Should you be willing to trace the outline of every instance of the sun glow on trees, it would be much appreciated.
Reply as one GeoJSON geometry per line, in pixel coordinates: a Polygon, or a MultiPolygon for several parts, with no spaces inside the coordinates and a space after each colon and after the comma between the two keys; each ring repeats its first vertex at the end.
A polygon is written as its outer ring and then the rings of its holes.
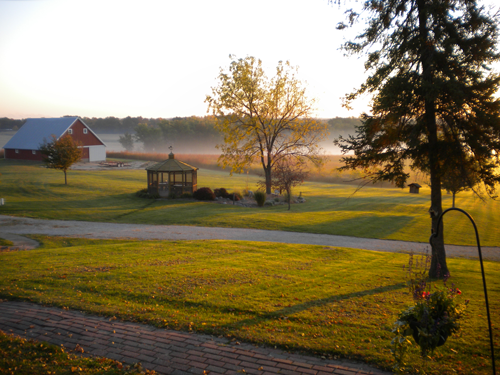
{"type": "Polygon", "coordinates": [[[212,95],[207,95],[208,111],[217,118],[216,127],[223,134],[224,143],[217,146],[223,152],[218,162],[224,167],[230,167],[232,172],[241,172],[255,162],[260,162],[264,171],[267,194],[271,193],[272,179],[272,172],[276,163],[285,158],[306,158],[319,165],[322,161],[318,143],[327,136],[327,125],[323,122],[313,118],[314,101],[307,98],[303,85],[296,77],[297,69],[291,66],[289,62],[278,64],[275,77],[269,78],[265,75],[261,60],[250,57],[240,59],[230,56],[232,60],[228,72],[221,69],[218,79],[218,85],[212,88],[212,95]]]}

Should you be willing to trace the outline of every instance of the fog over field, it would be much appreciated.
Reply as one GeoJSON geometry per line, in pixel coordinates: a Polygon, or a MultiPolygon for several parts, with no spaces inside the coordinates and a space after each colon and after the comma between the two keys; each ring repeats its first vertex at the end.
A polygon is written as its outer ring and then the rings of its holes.
{"type": "Polygon", "coordinates": [[[4,148],[3,147],[12,137],[16,132],[17,131],[9,130],[0,130],[0,148],[4,148]]]}
{"type": "MultiPolygon", "coordinates": [[[[180,144],[172,143],[166,143],[164,149],[158,151],[161,152],[169,152],[169,146],[173,147],[174,152],[181,154],[219,154],[220,152],[215,148],[216,144],[208,142],[204,140],[198,140],[194,139],[192,143],[180,142],[180,144]]],[[[124,134],[112,134],[95,132],[99,137],[107,146],[107,151],[125,151],[118,139],[124,134]]],[[[333,139],[339,135],[337,134],[330,134],[327,140],[320,143],[326,154],[336,155],[340,154],[340,150],[333,145],[333,139]]],[[[16,132],[12,130],[0,131],[0,148],[2,148],[12,137],[16,132]]],[[[134,143],[135,151],[153,152],[153,150],[144,150],[141,143],[134,143]]],[[[347,133],[342,135],[347,136],[347,133]]]]}

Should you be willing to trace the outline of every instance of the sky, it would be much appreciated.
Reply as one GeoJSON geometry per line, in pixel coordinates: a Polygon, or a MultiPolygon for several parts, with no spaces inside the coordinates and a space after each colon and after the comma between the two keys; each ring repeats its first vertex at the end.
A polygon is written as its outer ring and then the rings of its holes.
{"type": "Polygon", "coordinates": [[[268,76],[272,76],[279,61],[288,61],[299,68],[298,78],[306,84],[307,96],[316,100],[316,117],[323,118],[358,116],[368,110],[369,97],[358,100],[350,111],[342,107],[342,97],[360,86],[366,77],[363,58],[347,57],[339,50],[343,42],[353,36],[355,31],[337,31],[334,26],[344,19],[344,7],[330,4],[328,0],[192,0],[186,1],[172,0],[120,1],[106,0],[0,0],[0,117],[19,118],[76,115],[83,117],[131,117],[163,118],[207,115],[206,96],[216,84],[220,69],[229,67],[229,54],[241,58],[252,56],[261,59],[268,76]]]}

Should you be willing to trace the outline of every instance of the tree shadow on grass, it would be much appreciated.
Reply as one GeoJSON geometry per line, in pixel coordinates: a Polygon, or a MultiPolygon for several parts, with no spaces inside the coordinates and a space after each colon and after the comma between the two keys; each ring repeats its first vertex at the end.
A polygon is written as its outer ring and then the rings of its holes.
{"type": "Polygon", "coordinates": [[[311,225],[304,224],[287,226],[284,230],[298,232],[323,233],[338,235],[351,236],[365,238],[385,238],[397,232],[410,225],[416,218],[412,216],[403,216],[397,215],[389,216],[367,215],[365,216],[358,216],[341,220],[332,220],[321,223],[315,223],[311,225]]]}
{"type": "Polygon", "coordinates": [[[429,197],[424,195],[404,195],[394,196],[389,194],[383,195],[363,196],[355,195],[348,197],[337,197],[327,200],[332,203],[329,204],[329,208],[336,208],[348,211],[384,211],[388,209],[392,209],[396,206],[417,205],[425,205],[429,202],[429,197]]]}
{"type": "MultiPolygon", "coordinates": [[[[399,290],[407,287],[406,283],[402,282],[397,284],[380,287],[362,291],[345,294],[337,295],[325,298],[309,301],[291,306],[286,306],[281,309],[270,312],[260,312],[250,311],[246,309],[241,309],[236,307],[226,308],[226,313],[232,312],[235,316],[239,313],[254,315],[254,318],[250,318],[218,326],[221,328],[231,328],[261,324],[265,320],[275,320],[285,316],[291,320],[290,316],[307,310],[313,308],[324,306],[329,304],[360,297],[369,296],[399,290]]],[[[191,308],[195,309],[204,307],[213,309],[219,307],[208,303],[202,302],[178,301],[171,300],[170,303],[179,305],[185,308],[191,308]]],[[[128,299],[133,299],[135,296],[129,296],[128,299]]]]}
{"type": "MultiPolygon", "coordinates": [[[[265,320],[274,320],[278,317],[285,316],[289,317],[291,315],[305,311],[311,308],[323,306],[333,303],[349,299],[389,292],[400,289],[406,288],[406,283],[402,282],[397,284],[356,292],[328,297],[282,308],[282,309],[271,312],[258,314],[252,319],[247,319],[221,327],[230,327],[236,324],[239,326],[245,326],[258,324],[265,320]]],[[[241,310],[241,312],[250,313],[245,310],[241,310]]],[[[238,312],[238,309],[234,310],[238,312]]]]}

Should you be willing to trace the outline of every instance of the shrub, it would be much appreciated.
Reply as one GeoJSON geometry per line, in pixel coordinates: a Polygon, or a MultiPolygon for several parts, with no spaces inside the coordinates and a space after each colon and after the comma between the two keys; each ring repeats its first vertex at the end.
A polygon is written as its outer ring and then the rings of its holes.
{"type": "Polygon", "coordinates": [[[148,189],[146,188],[140,190],[135,193],[137,195],[135,196],[142,197],[147,197],[148,193],[148,189]]]}
{"type": "Polygon", "coordinates": [[[210,188],[206,187],[202,187],[193,193],[193,198],[197,199],[198,200],[215,200],[215,195],[213,191],[210,188]]]}
{"type": "Polygon", "coordinates": [[[264,206],[265,202],[266,202],[267,196],[265,192],[261,190],[259,190],[254,193],[254,198],[256,201],[258,206],[260,207],[264,206]]]}
{"type": "Polygon", "coordinates": [[[137,197],[143,198],[156,199],[160,198],[161,197],[157,194],[149,194],[147,188],[145,188],[140,190],[135,193],[137,197]]]}
{"type": "Polygon", "coordinates": [[[230,196],[225,188],[214,189],[214,193],[216,197],[228,198],[230,196]]]}
{"type": "Polygon", "coordinates": [[[242,199],[242,197],[240,193],[236,192],[233,193],[229,194],[228,194],[227,198],[234,201],[238,201],[242,199]]]}
{"type": "Polygon", "coordinates": [[[180,197],[180,198],[185,199],[189,199],[193,197],[194,196],[190,193],[187,192],[183,193],[180,197]]]}

